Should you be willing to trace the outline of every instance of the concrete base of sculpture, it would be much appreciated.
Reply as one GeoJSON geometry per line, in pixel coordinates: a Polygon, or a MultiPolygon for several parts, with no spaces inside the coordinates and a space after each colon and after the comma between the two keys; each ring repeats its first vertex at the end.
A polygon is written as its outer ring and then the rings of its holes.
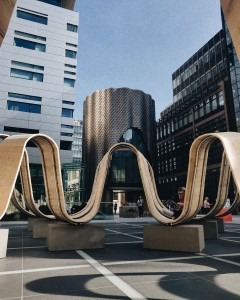
{"type": "Polygon", "coordinates": [[[87,249],[91,249],[104,248],[105,238],[105,230],[103,226],[91,225],[90,224],[81,226],[74,226],[69,224],[61,223],[48,224],[47,239],[47,246],[49,251],[70,250],[87,249]]]}
{"type": "Polygon", "coordinates": [[[32,231],[33,229],[33,224],[35,221],[36,220],[40,218],[35,218],[29,217],[28,220],[27,229],[28,231],[32,231]]]}
{"type": "Polygon", "coordinates": [[[224,219],[220,218],[216,218],[218,229],[218,233],[224,233],[225,229],[224,228],[224,219]]]}
{"type": "Polygon", "coordinates": [[[143,229],[143,248],[154,249],[172,251],[197,252],[201,252],[205,247],[203,226],[201,225],[188,225],[168,226],[164,226],[160,225],[145,225],[143,229]]]}
{"type": "Polygon", "coordinates": [[[7,249],[8,239],[9,229],[0,229],[0,259],[6,257],[7,249]]]}
{"type": "Polygon", "coordinates": [[[61,224],[62,222],[54,220],[43,219],[39,218],[34,221],[32,225],[32,230],[33,238],[47,238],[48,226],[50,224],[60,223],[61,224]]]}
{"type": "Polygon", "coordinates": [[[192,224],[201,225],[203,225],[204,232],[204,236],[205,240],[209,240],[218,239],[218,224],[216,219],[210,219],[208,220],[202,221],[198,221],[194,220],[190,223],[192,224]]]}

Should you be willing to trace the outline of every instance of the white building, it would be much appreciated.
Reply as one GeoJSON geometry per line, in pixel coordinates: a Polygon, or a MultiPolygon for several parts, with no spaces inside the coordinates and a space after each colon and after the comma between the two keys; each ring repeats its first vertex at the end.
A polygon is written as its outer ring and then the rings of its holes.
{"type": "MultiPolygon", "coordinates": [[[[0,133],[10,134],[29,133],[43,133],[53,138],[60,148],[61,163],[72,163],[72,147],[74,122],[73,117],[76,96],[75,85],[77,66],[78,29],[79,13],[72,11],[76,0],[17,0],[10,22],[9,27],[0,50],[0,133]]],[[[39,164],[39,154],[36,148],[30,147],[31,163],[39,164]]]]}

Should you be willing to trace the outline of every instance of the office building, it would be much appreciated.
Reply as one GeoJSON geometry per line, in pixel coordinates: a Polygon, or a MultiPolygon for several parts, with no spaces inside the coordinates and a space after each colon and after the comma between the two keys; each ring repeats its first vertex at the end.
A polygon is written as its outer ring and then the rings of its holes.
{"type": "MultiPolygon", "coordinates": [[[[224,31],[222,29],[178,69],[172,75],[173,92],[174,102],[161,113],[161,117],[157,124],[157,142],[159,195],[163,199],[176,199],[178,187],[186,184],[187,171],[190,147],[194,139],[198,136],[208,132],[225,131],[236,131],[236,124],[234,116],[234,110],[232,98],[232,94],[231,81],[229,76],[228,61],[224,31]]],[[[213,201],[216,197],[222,149],[220,143],[214,143],[211,147],[208,162],[208,167],[205,192],[213,201]]]]}
{"type": "MultiPolygon", "coordinates": [[[[75,0],[17,0],[12,15],[7,32],[0,50],[0,62],[1,66],[0,73],[0,132],[11,135],[22,133],[41,133],[52,137],[60,149],[61,163],[72,163],[73,119],[76,96],[75,85],[77,65],[78,32],[78,13],[73,11],[75,0]]],[[[42,172],[39,162],[39,152],[34,145],[29,144],[30,161],[34,176],[33,184],[42,180],[42,172]]]]}

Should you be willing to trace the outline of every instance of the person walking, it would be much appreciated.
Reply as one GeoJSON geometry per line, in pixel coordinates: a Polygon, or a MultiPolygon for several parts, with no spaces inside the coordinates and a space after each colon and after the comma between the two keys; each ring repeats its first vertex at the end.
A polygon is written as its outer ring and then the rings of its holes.
{"type": "Polygon", "coordinates": [[[117,203],[114,203],[114,212],[116,216],[117,207],[117,203]]]}
{"type": "Polygon", "coordinates": [[[142,197],[140,195],[137,201],[137,204],[139,216],[137,217],[142,217],[143,215],[143,211],[144,201],[142,197]]]}

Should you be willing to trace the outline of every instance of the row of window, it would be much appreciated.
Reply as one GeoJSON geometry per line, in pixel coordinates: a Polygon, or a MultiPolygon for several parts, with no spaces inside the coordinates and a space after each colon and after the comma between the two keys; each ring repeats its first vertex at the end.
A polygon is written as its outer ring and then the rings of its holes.
{"type": "Polygon", "coordinates": [[[28,103],[13,101],[8,100],[7,103],[7,109],[10,110],[25,112],[41,114],[41,105],[39,105],[28,103]]]}
{"type": "MultiPolygon", "coordinates": [[[[47,15],[37,13],[33,11],[21,8],[18,8],[17,11],[17,17],[23,19],[34,22],[46,25],[48,24],[48,20],[47,15]]],[[[73,24],[67,23],[67,30],[73,32],[77,32],[78,30],[78,26],[73,24]]]]}
{"type": "Polygon", "coordinates": [[[22,94],[14,93],[9,92],[8,95],[8,97],[21,99],[35,101],[42,101],[42,97],[35,96],[22,94]]]}
{"type": "Polygon", "coordinates": [[[222,51],[223,45],[223,39],[213,46],[206,52],[201,56],[199,57],[197,61],[193,62],[193,64],[189,67],[184,70],[181,74],[174,79],[173,80],[173,88],[175,88],[178,86],[193,75],[201,70],[204,72],[204,68],[206,73],[210,66],[209,63],[211,61],[219,61],[220,58],[221,60],[223,49],[222,51]]]}
{"type": "MultiPolygon", "coordinates": [[[[8,126],[4,126],[4,131],[7,132],[14,132],[19,133],[34,134],[39,133],[39,130],[26,128],[12,127],[8,126]]],[[[72,143],[71,141],[67,141],[61,140],[60,143],[60,149],[63,150],[70,150],[71,152],[72,147],[72,143]]]]}
{"type": "Polygon", "coordinates": [[[221,72],[225,67],[226,60],[225,62],[221,61],[221,62],[216,65],[215,65],[208,71],[200,76],[195,80],[190,83],[184,88],[183,89],[179,88],[177,93],[177,90],[174,90],[174,102],[178,101],[183,98],[192,93],[197,89],[208,82],[210,80],[215,76],[221,72]]]}
{"type": "Polygon", "coordinates": [[[14,46],[20,47],[33,50],[39,51],[41,52],[45,52],[46,50],[46,45],[41,43],[31,41],[18,38],[15,37],[13,43],[14,46]]]}
{"type": "MultiPolygon", "coordinates": [[[[19,111],[24,112],[41,114],[41,105],[34,104],[30,103],[7,100],[7,109],[10,110],[19,111]]],[[[62,108],[62,117],[71,118],[73,118],[73,110],[71,109],[62,108]]],[[[61,127],[64,128],[71,128],[69,127],[61,127]]],[[[66,126],[70,126],[68,125],[63,125],[66,126]]]]}
{"type": "MultiPolygon", "coordinates": [[[[210,121],[196,127],[194,131],[192,130],[177,136],[167,141],[163,142],[157,146],[158,154],[158,167],[159,175],[164,176],[171,174],[172,171],[180,172],[187,171],[189,150],[192,143],[194,139],[194,133],[196,137],[205,133],[219,131],[223,132],[227,130],[225,115],[222,115],[210,121]]],[[[222,147],[220,143],[213,143],[210,150],[210,156],[209,154],[208,164],[215,164],[220,162],[222,154],[222,147]]]]}
{"type": "MultiPolygon", "coordinates": [[[[44,74],[36,72],[25,70],[15,68],[11,68],[10,75],[12,77],[28,80],[43,82],[44,76],[44,74]]],[[[12,65],[15,66],[19,67],[28,68],[36,70],[40,70],[44,71],[44,67],[42,66],[25,63],[16,61],[12,61],[12,65]]],[[[75,79],[67,78],[65,76],[64,81],[64,85],[68,87],[74,87],[75,85],[75,79]]],[[[71,103],[66,103],[69,104],[71,103]]]]}
{"type": "Polygon", "coordinates": [[[190,124],[194,121],[197,121],[205,117],[214,113],[218,110],[222,110],[224,106],[224,101],[223,92],[221,91],[208,98],[204,101],[195,106],[190,110],[179,116],[157,128],[157,140],[164,138],[170,134],[190,124]]]}
{"type": "MultiPolygon", "coordinates": [[[[46,52],[46,45],[41,43],[31,41],[14,37],[13,45],[19,47],[25,48],[27,49],[34,50],[42,52],[46,52]]],[[[76,59],[77,55],[77,52],[75,51],[66,49],[65,52],[65,57],[76,59]]]]}
{"type": "Polygon", "coordinates": [[[43,74],[41,73],[32,72],[23,70],[15,69],[16,68],[11,68],[10,76],[12,77],[19,78],[23,79],[36,81],[43,82],[43,74]]]}

